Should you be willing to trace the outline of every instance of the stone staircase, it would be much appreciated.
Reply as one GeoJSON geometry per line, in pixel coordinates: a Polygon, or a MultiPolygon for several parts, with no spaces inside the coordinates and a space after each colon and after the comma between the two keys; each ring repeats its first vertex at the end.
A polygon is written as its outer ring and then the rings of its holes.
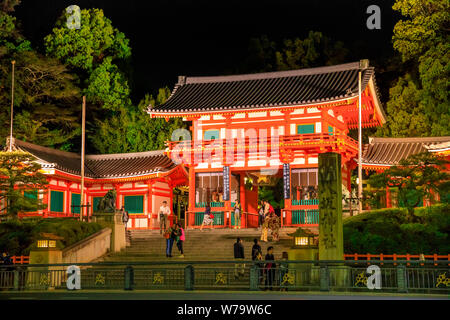
{"type": "MultiPolygon", "coordinates": [[[[201,230],[192,230],[188,229],[186,231],[186,240],[184,243],[184,258],[179,258],[180,254],[175,244],[172,251],[173,258],[167,258],[165,254],[166,250],[166,241],[158,230],[129,230],[127,238],[129,246],[120,252],[108,254],[102,258],[103,261],[127,262],[150,261],[163,261],[167,260],[176,261],[207,261],[234,260],[234,255],[233,246],[238,236],[243,240],[245,259],[251,260],[251,249],[253,245],[253,239],[260,239],[260,231],[256,229],[217,229],[213,230],[207,229],[201,230]]],[[[264,256],[269,246],[274,246],[274,251],[275,259],[281,259],[282,251],[288,251],[292,245],[293,239],[286,234],[296,231],[296,228],[282,228],[280,231],[280,242],[271,242],[271,237],[269,232],[269,242],[260,242],[264,256]]],[[[311,230],[316,233],[319,230],[311,230]]]]}

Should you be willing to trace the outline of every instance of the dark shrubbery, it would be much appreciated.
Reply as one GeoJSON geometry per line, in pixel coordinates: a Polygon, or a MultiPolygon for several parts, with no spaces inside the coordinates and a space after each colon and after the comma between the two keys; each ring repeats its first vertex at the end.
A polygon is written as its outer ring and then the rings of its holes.
{"type": "Polygon", "coordinates": [[[370,211],[344,220],[344,252],[350,254],[350,253],[393,254],[404,254],[408,253],[413,254],[448,254],[450,251],[450,240],[449,236],[450,226],[450,204],[440,204],[430,207],[416,208],[414,212],[414,222],[412,222],[407,210],[403,208],[393,208],[370,211]]]}
{"type": "Polygon", "coordinates": [[[39,219],[10,220],[0,224],[0,252],[7,251],[12,255],[28,255],[31,246],[38,239],[40,232],[51,233],[63,237],[62,244],[66,247],[71,245],[103,229],[99,224],[95,223],[80,222],[79,220],[69,219],[39,219]]]}

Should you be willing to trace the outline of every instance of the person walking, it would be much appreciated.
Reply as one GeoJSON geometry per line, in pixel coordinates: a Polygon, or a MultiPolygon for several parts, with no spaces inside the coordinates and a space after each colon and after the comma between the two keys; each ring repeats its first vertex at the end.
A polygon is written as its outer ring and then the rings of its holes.
{"type": "Polygon", "coordinates": [[[161,234],[166,231],[168,224],[168,218],[171,212],[169,206],[167,205],[167,201],[163,201],[161,206],[159,210],[160,228],[160,234],[161,234]]]}
{"type": "Polygon", "coordinates": [[[183,244],[185,240],[185,233],[180,223],[178,223],[177,226],[177,236],[176,240],[177,242],[177,246],[181,254],[179,257],[184,259],[183,244]]]}
{"type": "Polygon", "coordinates": [[[209,204],[207,204],[205,208],[205,211],[203,220],[202,224],[200,228],[201,231],[205,225],[210,225],[212,230],[214,221],[214,216],[211,212],[211,209],[209,204]]]}
{"type": "Polygon", "coordinates": [[[234,228],[236,229],[240,229],[241,227],[241,219],[242,211],[241,204],[240,204],[238,199],[235,200],[234,213],[234,228]]]}
{"type": "Polygon", "coordinates": [[[256,238],[252,241],[254,241],[254,244],[252,248],[252,260],[255,260],[259,252],[260,253],[262,254],[262,250],[260,244],[259,246],[258,241],[256,238]]]}
{"type": "Polygon", "coordinates": [[[265,267],[266,276],[265,285],[265,290],[269,289],[270,290],[272,291],[273,282],[275,274],[276,264],[270,261],[274,261],[273,248],[271,245],[267,250],[267,253],[265,257],[266,264],[265,267]]]}
{"type": "MultiPolygon", "coordinates": [[[[242,242],[242,238],[241,240],[238,236],[236,243],[234,245],[234,258],[238,261],[243,260],[244,258],[244,248],[242,242]]],[[[245,264],[241,263],[236,263],[235,266],[235,271],[234,275],[236,280],[239,276],[244,276],[245,264]]]]}

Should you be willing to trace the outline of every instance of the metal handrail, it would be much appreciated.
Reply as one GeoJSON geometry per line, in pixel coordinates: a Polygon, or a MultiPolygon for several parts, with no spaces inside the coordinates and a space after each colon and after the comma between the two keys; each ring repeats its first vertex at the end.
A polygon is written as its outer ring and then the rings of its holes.
{"type": "MultiPolygon", "coordinates": [[[[172,261],[162,260],[160,261],[139,261],[121,262],[111,261],[91,263],[69,263],[47,264],[8,265],[7,268],[50,267],[55,267],[60,266],[62,267],[74,265],[81,266],[124,266],[169,265],[196,265],[200,264],[204,265],[231,264],[235,265],[237,260],[199,261],[172,261]]],[[[239,263],[246,264],[274,263],[277,264],[283,263],[294,264],[313,264],[326,266],[328,265],[332,266],[339,265],[354,264],[355,260],[239,260],[239,263]]],[[[411,264],[415,265],[426,264],[433,265],[437,264],[442,265],[449,265],[450,260],[438,260],[434,261],[428,260],[387,260],[383,261],[377,260],[357,260],[358,263],[367,263],[376,264],[381,263],[394,265],[395,264],[404,265],[411,264]]]]}

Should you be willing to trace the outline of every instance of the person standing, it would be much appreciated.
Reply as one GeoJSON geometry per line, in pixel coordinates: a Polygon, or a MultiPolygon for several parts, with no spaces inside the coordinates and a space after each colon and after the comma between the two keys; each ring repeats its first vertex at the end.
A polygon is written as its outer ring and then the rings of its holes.
{"type": "Polygon", "coordinates": [[[260,253],[262,254],[262,250],[260,244],[259,246],[258,241],[255,237],[254,242],[254,244],[252,248],[252,260],[255,260],[259,252],[260,253]]]}
{"type": "Polygon", "coordinates": [[[274,261],[273,248],[271,245],[267,250],[267,253],[265,257],[266,264],[265,267],[266,277],[265,286],[265,290],[270,289],[268,290],[272,290],[273,282],[275,274],[276,263],[270,261],[274,261]]]}
{"type": "Polygon", "coordinates": [[[241,204],[240,204],[238,199],[236,199],[234,209],[234,228],[240,229],[241,227],[241,217],[242,211],[241,204]]]}
{"type": "Polygon", "coordinates": [[[272,241],[277,242],[279,241],[279,230],[281,226],[280,219],[275,213],[274,210],[273,212],[269,212],[268,221],[269,221],[268,225],[268,229],[272,230],[271,231],[272,237],[272,241]]]}
{"type": "Polygon", "coordinates": [[[178,223],[177,226],[177,246],[180,252],[181,253],[180,258],[184,258],[183,245],[183,244],[185,240],[185,233],[180,223],[178,223]]]}
{"type": "Polygon", "coordinates": [[[268,226],[269,222],[268,215],[270,206],[268,202],[265,200],[263,200],[264,214],[264,221],[262,225],[261,237],[261,241],[267,242],[268,226]]]}
{"type": "Polygon", "coordinates": [[[165,231],[164,236],[166,239],[166,257],[172,257],[172,252],[173,244],[176,239],[177,235],[177,229],[176,231],[177,225],[172,226],[174,227],[170,227],[165,231]]]}
{"type": "Polygon", "coordinates": [[[201,231],[205,225],[211,225],[211,229],[212,229],[214,221],[214,217],[211,212],[211,209],[209,204],[207,204],[205,208],[205,211],[203,220],[202,224],[200,228],[201,231]]]}
{"type": "Polygon", "coordinates": [[[127,225],[129,218],[128,212],[125,209],[123,205],[121,209],[122,217],[122,222],[124,223],[125,227],[125,232],[127,232],[127,225]]]}
{"type": "Polygon", "coordinates": [[[168,218],[171,212],[169,206],[167,205],[167,201],[163,201],[159,211],[160,227],[160,234],[161,234],[166,231],[168,224],[168,218]]]}
{"type": "Polygon", "coordinates": [[[264,203],[262,202],[260,202],[258,213],[258,228],[259,230],[262,226],[264,222],[264,203]]]}
{"type": "MultiPolygon", "coordinates": [[[[245,259],[244,258],[244,248],[242,242],[242,238],[241,240],[238,236],[236,243],[234,245],[234,258],[238,261],[245,259]]],[[[235,279],[239,277],[239,275],[244,276],[245,264],[241,263],[236,263],[235,266],[235,279]]]]}

